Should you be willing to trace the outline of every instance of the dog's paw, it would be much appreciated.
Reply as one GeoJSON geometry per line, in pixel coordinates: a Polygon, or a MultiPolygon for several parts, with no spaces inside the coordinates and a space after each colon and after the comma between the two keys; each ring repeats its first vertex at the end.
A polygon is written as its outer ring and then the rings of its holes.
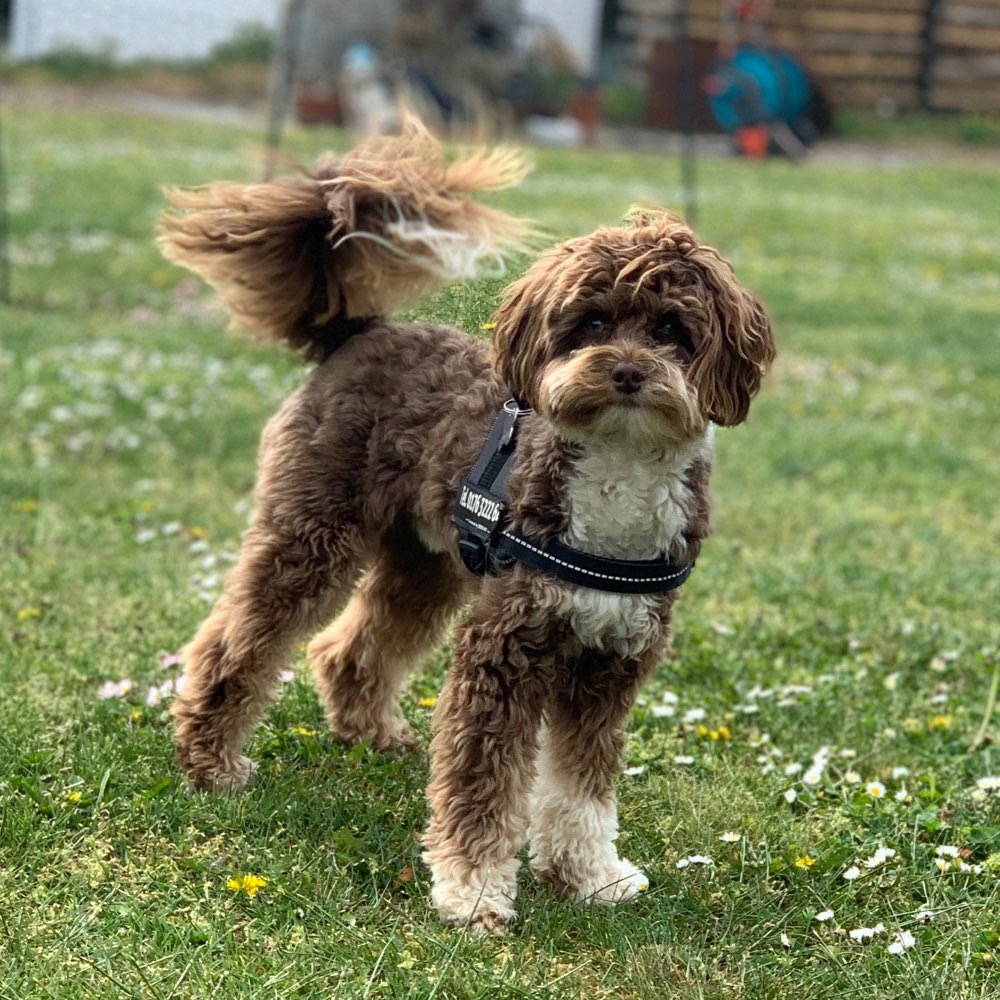
{"type": "Polygon", "coordinates": [[[257,770],[257,765],[248,757],[241,755],[225,762],[217,762],[209,766],[189,769],[187,773],[188,784],[191,790],[216,794],[233,794],[243,789],[257,770]]]}
{"type": "Polygon", "coordinates": [[[597,865],[576,866],[575,871],[567,865],[560,866],[532,864],[537,880],[552,886],[562,898],[574,898],[579,901],[608,905],[612,905],[632,899],[648,889],[649,884],[647,876],[632,863],[624,859],[613,859],[597,865]]]}
{"type": "Polygon", "coordinates": [[[484,869],[467,869],[464,865],[450,864],[432,865],[432,901],[443,923],[451,927],[466,930],[476,936],[503,934],[516,917],[515,907],[517,860],[512,859],[499,865],[484,869]]]}
{"type": "Polygon", "coordinates": [[[330,728],[335,738],[340,742],[350,746],[366,742],[376,751],[404,754],[414,751],[420,744],[420,738],[405,720],[401,719],[367,725],[351,724],[339,719],[330,719],[330,728]]]}
{"type": "Polygon", "coordinates": [[[645,873],[625,859],[621,859],[615,864],[591,878],[588,884],[577,887],[577,897],[582,901],[589,901],[601,904],[612,905],[633,899],[648,889],[649,881],[645,873]]]}
{"type": "Polygon", "coordinates": [[[499,904],[494,901],[487,905],[480,903],[472,908],[460,907],[453,909],[438,909],[443,923],[452,928],[463,930],[476,937],[503,935],[516,918],[516,912],[512,906],[499,904]]]}
{"type": "Polygon", "coordinates": [[[472,935],[477,937],[488,936],[501,936],[506,934],[508,927],[516,918],[516,912],[512,909],[497,910],[492,908],[487,910],[477,910],[470,920],[461,926],[472,935]]]}
{"type": "Polygon", "coordinates": [[[385,752],[393,752],[404,754],[416,750],[420,744],[420,740],[417,734],[407,722],[401,720],[391,727],[383,727],[371,737],[371,744],[374,749],[385,752]]]}

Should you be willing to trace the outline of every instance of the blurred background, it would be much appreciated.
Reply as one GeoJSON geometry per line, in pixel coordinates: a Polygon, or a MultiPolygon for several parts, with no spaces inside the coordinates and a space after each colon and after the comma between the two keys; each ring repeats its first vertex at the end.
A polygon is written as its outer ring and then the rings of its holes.
{"type": "Polygon", "coordinates": [[[69,98],[96,93],[142,110],[209,115],[267,114],[269,138],[274,145],[288,116],[307,124],[341,124],[363,133],[392,131],[403,103],[446,132],[496,136],[517,130],[530,140],[550,145],[655,143],[664,131],[721,136],[723,148],[751,157],[779,154],[799,159],[820,137],[945,136],[980,145],[1000,140],[1000,2],[996,0],[367,0],[214,0],[0,0],[0,64],[11,100],[69,98]]]}

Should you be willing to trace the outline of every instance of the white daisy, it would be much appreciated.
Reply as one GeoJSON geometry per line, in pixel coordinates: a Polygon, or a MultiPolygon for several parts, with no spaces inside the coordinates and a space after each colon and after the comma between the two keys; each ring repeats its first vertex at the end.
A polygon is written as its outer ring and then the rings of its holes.
{"type": "Polygon", "coordinates": [[[884,926],[881,922],[872,927],[867,927],[857,928],[849,931],[849,935],[851,939],[859,942],[869,941],[877,934],[884,932],[884,926]]]}
{"type": "Polygon", "coordinates": [[[879,867],[885,863],[885,861],[895,856],[897,852],[892,848],[879,847],[874,854],[863,862],[866,868],[871,869],[879,867]]]}
{"type": "Polygon", "coordinates": [[[826,922],[832,919],[834,915],[834,911],[832,909],[828,909],[819,912],[815,915],[814,919],[819,922],[826,922]]]}
{"type": "Polygon", "coordinates": [[[939,857],[957,858],[960,852],[958,847],[951,845],[940,845],[935,850],[935,854],[939,857]]]}
{"type": "Polygon", "coordinates": [[[719,840],[726,843],[736,843],[742,841],[742,835],[736,832],[728,831],[719,836],[719,840]]]}
{"type": "Polygon", "coordinates": [[[673,763],[680,765],[689,765],[693,763],[695,758],[690,755],[675,755],[673,758],[673,763]]]}
{"type": "Polygon", "coordinates": [[[898,780],[909,775],[910,772],[908,767],[902,766],[897,766],[892,769],[891,776],[893,780],[898,780]]]}
{"type": "Polygon", "coordinates": [[[626,776],[637,776],[642,774],[646,771],[646,767],[643,765],[629,767],[624,769],[623,774],[626,776]]]}
{"type": "Polygon", "coordinates": [[[789,788],[784,794],[784,798],[787,803],[792,804],[798,799],[798,795],[797,791],[793,788],[789,788]]]}
{"type": "Polygon", "coordinates": [[[896,933],[896,939],[887,949],[890,954],[898,955],[911,948],[916,944],[915,938],[911,932],[904,930],[896,933]]]}
{"type": "Polygon", "coordinates": [[[846,881],[853,881],[859,878],[861,872],[858,866],[854,865],[845,870],[842,876],[846,881]]]}
{"type": "Polygon", "coordinates": [[[847,784],[854,785],[859,784],[862,779],[862,775],[858,772],[852,769],[850,769],[844,773],[844,780],[847,784]]]}
{"type": "Polygon", "coordinates": [[[713,860],[709,857],[704,855],[690,855],[680,859],[676,863],[676,868],[682,869],[694,864],[707,866],[714,864],[713,860]]]}
{"type": "Polygon", "coordinates": [[[977,780],[977,788],[986,792],[1000,792],[1000,776],[986,776],[977,780]]]}
{"type": "Polygon", "coordinates": [[[873,798],[880,798],[885,795],[886,789],[882,783],[877,781],[873,781],[868,783],[865,787],[866,792],[873,798]]]}

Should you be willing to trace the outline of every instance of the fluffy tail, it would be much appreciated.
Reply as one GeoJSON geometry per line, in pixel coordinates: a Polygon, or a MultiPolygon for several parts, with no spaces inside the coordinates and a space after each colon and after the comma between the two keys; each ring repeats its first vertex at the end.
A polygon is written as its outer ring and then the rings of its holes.
{"type": "Polygon", "coordinates": [[[481,272],[484,264],[502,272],[503,254],[521,247],[532,232],[528,223],[469,200],[468,194],[506,187],[520,180],[526,172],[522,155],[511,150],[477,151],[448,164],[440,146],[417,121],[408,120],[400,137],[378,139],[359,146],[339,160],[326,153],[305,176],[258,184],[218,183],[194,190],[168,189],[167,198],[181,212],[163,216],[158,240],[165,257],[199,274],[223,297],[235,324],[269,339],[279,339],[313,359],[324,359],[368,318],[386,316],[415,298],[481,272]]]}

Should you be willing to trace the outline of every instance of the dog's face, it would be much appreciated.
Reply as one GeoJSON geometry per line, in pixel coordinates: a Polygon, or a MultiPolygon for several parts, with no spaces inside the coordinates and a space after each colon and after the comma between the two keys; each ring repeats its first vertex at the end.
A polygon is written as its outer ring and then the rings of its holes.
{"type": "Polygon", "coordinates": [[[712,248],[700,244],[682,221],[669,214],[635,213],[622,227],[598,229],[594,234],[562,244],[546,254],[509,290],[494,319],[494,364],[511,389],[574,440],[614,439],[655,447],[675,445],[703,436],[709,421],[723,425],[740,424],[775,352],[769,322],[758,298],[737,283],[727,262],[712,248]]]}

